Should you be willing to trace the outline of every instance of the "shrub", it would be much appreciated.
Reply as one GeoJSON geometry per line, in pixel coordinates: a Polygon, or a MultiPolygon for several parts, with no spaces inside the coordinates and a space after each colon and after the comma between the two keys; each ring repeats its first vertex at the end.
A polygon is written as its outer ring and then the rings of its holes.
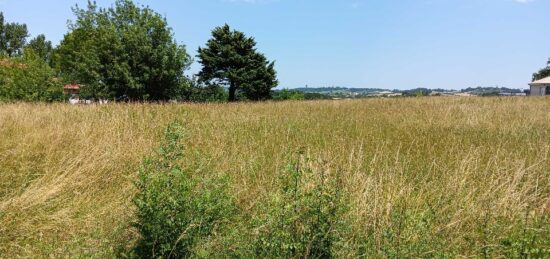
{"type": "Polygon", "coordinates": [[[63,88],[61,82],[55,78],[55,72],[46,62],[36,55],[31,49],[25,51],[23,56],[15,58],[2,58],[0,55],[0,101],[56,101],[63,100],[63,88]]]}
{"type": "Polygon", "coordinates": [[[182,95],[182,100],[186,101],[197,102],[223,102],[227,101],[228,95],[224,88],[218,85],[207,85],[198,81],[195,77],[188,80],[189,86],[185,88],[184,92],[182,95]]]}
{"type": "Polygon", "coordinates": [[[273,91],[272,96],[273,96],[273,100],[303,100],[306,98],[305,97],[304,93],[296,90],[282,89],[284,90],[278,91],[273,91]]]}
{"type": "Polygon", "coordinates": [[[139,178],[136,184],[138,192],[134,200],[137,210],[137,219],[134,225],[141,237],[135,250],[135,254],[141,257],[166,258],[173,258],[188,257],[194,254],[193,246],[214,236],[219,227],[234,211],[233,201],[226,191],[226,180],[209,180],[199,175],[194,175],[181,168],[179,164],[183,155],[181,143],[182,131],[180,124],[174,123],[166,129],[163,142],[155,157],[149,158],[144,161],[139,173],[139,178]]]}
{"type": "Polygon", "coordinates": [[[259,231],[256,243],[256,256],[261,257],[274,257],[293,258],[298,257],[309,258],[328,258],[333,257],[334,247],[341,242],[345,229],[345,225],[342,216],[345,209],[341,190],[342,186],[338,174],[333,174],[327,170],[314,170],[311,162],[302,155],[298,160],[289,164],[284,172],[280,177],[280,190],[274,195],[270,205],[269,213],[259,220],[259,231]]]}

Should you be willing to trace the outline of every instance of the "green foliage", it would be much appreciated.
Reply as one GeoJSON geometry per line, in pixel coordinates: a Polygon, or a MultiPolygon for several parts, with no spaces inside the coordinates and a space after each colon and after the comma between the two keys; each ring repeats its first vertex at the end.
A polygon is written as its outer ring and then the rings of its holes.
{"type": "Polygon", "coordinates": [[[457,256],[447,251],[445,244],[445,238],[433,228],[439,218],[430,206],[424,209],[409,209],[404,202],[399,202],[392,208],[388,224],[383,230],[381,236],[376,236],[376,225],[370,225],[366,232],[362,238],[361,244],[359,246],[359,253],[361,257],[368,258],[372,257],[389,258],[420,258],[424,257],[435,258],[442,258],[455,257],[457,256]]]}
{"type": "Polygon", "coordinates": [[[476,230],[464,235],[464,247],[459,247],[455,244],[449,243],[453,240],[438,226],[447,221],[446,215],[436,214],[434,209],[430,205],[423,209],[416,209],[408,208],[406,203],[400,201],[392,208],[389,224],[384,228],[381,237],[375,234],[375,225],[370,226],[360,239],[359,256],[363,258],[455,258],[463,255],[464,251],[479,258],[546,258],[550,253],[549,229],[550,217],[546,216],[521,224],[502,218],[491,218],[489,214],[480,215],[474,225],[476,230]]]}
{"type": "Polygon", "coordinates": [[[203,175],[194,175],[198,172],[188,172],[179,165],[183,155],[181,143],[182,135],[182,129],[179,124],[173,123],[165,130],[165,137],[155,157],[146,159],[142,165],[136,185],[138,192],[134,200],[137,209],[135,227],[142,237],[135,250],[135,254],[141,257],[164,258],[175,258],[188,257],[195,254],[194,247],[198,244],[203,243],[216,233],[220,224],[227,221],[234,212],[233,201],[226,191],[226,181],[204,179],[203,175]]]}
{"type": "Polygon", "coordinates": [[[46,40],[44,35],[40,35],[31,41],[29,45],[25,45],[28,35],[27,27],[25,24],[13,23],[5,23],[3,13],[0,11],[0,100],[7,101],[13,101],[17,100],[28,101],[54,101],[63,99],[62,85],[56,77],[56,73],[49,65],[49,59],[51,55],[52,47],[50,42],[46,40]]]}
{"type": "Polygon", "coordinates": [[[5,23],[4,25],[5,20],[3,12],[0,12],[0,56],[8,54],[6,52],[6,47],[5,30],[5,23]]]}
{"type": "Polygon", "coordinates": [[[329,95],[320,93],[304,93],[304,99],[307,100],[326,100],[331,99],[333,98],[329,95]]]}
{"type": "Polygon", "coordinates": [[[256,253],[259,258],[330,258],[334,256],[334,250],[341,242],[346,231],[345,222],[343,217],[346,207],[343,197],[342,185],[338,174],[323,170],[314,170],[310,161],[301,155],[298,161],[289,164],[285,171],[280,177],[280,190],[274,195],[266,215],[258,221],[259,225],[259,235],[256,242],[256,253]]]}
{"type": "Polygon", "coordinates": [[[0,12],[0,54],[3,53],[10,57],[18,56],[22,54],[26,43],[26,39],[28,36],[28,30],[26,24],[12,23],[5,23],[4,16],[2,12],[0,12]]]}
{"type": "Polygon", "coordinates": [[[429,96],[432,90],[425,88],[414,88],[416,89],[407,90],[403,92],[403,96],[412,97],[416,97],[429,96]]]}
{"type": "Polygon", "coordinates": [[[550,76],[550,57],[548,61],[546,67],[541,69],[537,72],[533,74],[533,81],[539,80],[550,76]]]}
{"type": "Polygon", "coordinates": [[[284,89],[280,91],[276,91],[272,94],[273,96],[273,100],[303,100],[306,98],[305,97],[304,93],[299,91],[293,90],[284,89]]]}
{"type": "Polygon", "coordinates": [[[33,50],[27,49],[21,57],[0,59],[0,100],[9,101],[13,100],[32,101],[51,101],[62,100],[64,96],[61,82],[55,78],[55,71],[43,60],[35,54],[33,50]]]}
{"type": "Polygon", "coordinates": [[[500,246],[503,250],[503,254],[508,258],[545,258],[550,256],[550,230],[550,215],[546,215],[539,219],[532,222],[526,222],[522,228],[516,227],[509,236],[501,240],[500,246]]]}
{"type": "Polygon", "coordinates": [[[181,98],[183,101],[198,102],[225,102],[228,97],[227,93],[224,88],[218,85],[210,84],[211,85],[206,85],[200,82],[195,78],[189,79],[189,85],[183,89],[184,93],[181,98]]]}
{"type": "Polygon", "coordinates": [[[212,37],[207,43],[205,48],[199,48],[197,57],[203,66],[202,70],[198,74],[200,80],[208,84],[228,86],[229,90],[228,101],[237,101],[240,92],[247,100],[263,100],[271,98],[270,93],[271,89],[277,86],[276,72],[274,68],[274,62],[269,62],[263,54],[258,52],[255,47],[256,43],[254,39],[247,37],[244,33],[233,30],[227,24],[221,27],[216,27],[212,32],[212,37]]]}
{"type": "Polygon", "coordinates": [[[42,59],[47,63],[50,64],[51,60],[52,52],[53,50],[51,41],[47,41],[45,36],[42,34],[38,35],[38,36],[31,40],[27,46],[27,48],[32,49],[36,55],[42,59]]]}
{"type": "Polygon", "coordinates": [[[146,7],[139,7],[129,0],[117,0],[114,6],[106,9],[98,8],[95,3],[89,2],[87,9],[80,9],[77,5],[73,10],[77,20],[69,25],[70,31],[65,36],[56,52],[55,58],[55,65],[67,79],[86,85],[82,95],[95,98],[111,98],[125,95],[132,99],[147,100],[161,100],[176,99],[185,78],[183,72],[189,67],[191,60],[183,45],[178,45],[173,38],[172,30],[161,15],[146,7]]]}

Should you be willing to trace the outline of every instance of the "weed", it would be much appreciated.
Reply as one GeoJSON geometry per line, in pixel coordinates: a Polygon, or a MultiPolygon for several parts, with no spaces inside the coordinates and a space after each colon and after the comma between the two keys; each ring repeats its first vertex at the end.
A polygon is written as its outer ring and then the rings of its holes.
{"type": "Polygon", "coordinates": [[[275,194],[269,206],[270,210],[261,221],[260,231],[256,245],[256,252],[258,257],[305,258],[332,258],[334,249],[341,240],[346,226],[342,218],[347,206],[343,199],[343,188],[339,174],[331,172],[325,169],[318,169],[314,168],[310,159],[301,154],[298,159],[290,163],[284,172],[279,178],[279,191],[275,194]]]}
{"type": "Polygon", "coordinates": [[[181,143],[182,131],[180,124],[173,123],[165,130],[165,137],[156,157],[146,159],[139,173],[139,180],[135,183],[138,191],[134,201],[137,208],[135,226],[141,237],[135,250],[135,254],[141,257],[160,258],[175,258],[188,257],[194,253],[193,249],[196,243],[203,242],[214,234],[218,229],[219,224],[228,220],[234,210],[232,201],[226,190],[226,183],[206,180],[197,175],[192,175],[181,168],[179,164],[183,155],[181,143]]]}

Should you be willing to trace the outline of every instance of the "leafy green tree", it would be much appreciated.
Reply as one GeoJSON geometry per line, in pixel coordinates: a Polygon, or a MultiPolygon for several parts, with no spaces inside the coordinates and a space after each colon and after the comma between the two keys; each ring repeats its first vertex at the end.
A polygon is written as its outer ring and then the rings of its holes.
{"type": "Polygon", "coordinates": [[[2,12],[0,12],[0,56],[6,54],[5,52],[6,48],[5,37],[5,31],[4,16],[2,12]]]}
{"type": "Polygon", "coordinates": [[[27,26],[25,24],[13,23],[5,23],[3,13],[0,12],[0,51],[11,57],[17,56],[21,55],[26,43],[26,40],[29,35],[28,34],[27,26]]]}
{"type": "Polygon", "coordinates": [[[232,30],[228,24],[221,27],[216,27],[212,32],[212,37],[207,43],[205,48],[198,48],[198,54],[199,62],[204,66],[198,75],[200,80],[208,84],[223,85],[229,88],[228,101],[237,101],[239,93],[249,100],[263,100],[271,98],[270,93],[272,88],[276,87],[277,83],[276,74],[274,67],[274,62],[270,62],[262,53],[257,52],[255,38],[248,37],[242,32],[232,30]]]}
{"type": "Polygon", "coordinates": [[[35,54],[32,49],[26,49],[20,57],[0,59],[0,100],[9,101],[17,100],[28,101],[54,101],[63,99],[63,91],[61,82],[55,76],[55,71],[41,58],[35,54]]]}
{"type": "Polygon", "coordinates": [[[52,50],[52,45],[51,41],[47,41],[45,35],[41,34],[31,40],[27,46],[29,48],[33,50],[37,56],[41,58],[46,62],[49,64],[51,60],[52,50]]]}
{"type": "Polygon", "coordinates": [[[77,6],[72,9],[77,19],[69,25],[69,32],[65,36],[56,52],[54,60],[55,66],[61,71],[62,75],[73,81],[86,85],[83,94],[95,98],[111,98],[125,95],[132,99],[147,100],[165,100],[175,98],[186,79],[183,73],[190,65],[192,59],[187,53],[184,46],[177,43],[174,39],[172,30],[168,25],[166,19],[148,7],[139,7],[129,0],[117,0],[113,6],[106,9],[97,7],[96,3],[88,2],[87,9],[82,9],[77,6]]]}
{"type": "Polygon", "coordinates": [[[538,72],[533,74],[533,81],[539,80],[550,76],[550,57],[548,61],[546,67],[539,70],[538,72]]]}

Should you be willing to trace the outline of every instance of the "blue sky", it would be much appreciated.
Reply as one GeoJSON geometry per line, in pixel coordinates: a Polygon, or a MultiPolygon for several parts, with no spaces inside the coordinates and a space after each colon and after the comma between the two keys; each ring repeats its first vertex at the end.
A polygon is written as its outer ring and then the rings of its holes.
{"type": "MultiPolygon", "coordinates": [[[[187,50],[194,56],[198,47],[204,45],[214,27],[225,23],[256,38],[259,50],[267,55],[269,59],[275,60],[281,87],[325,86],[374,87],[394,89],[405,89],[418,87],[459,89],[474,86],[501,86],[526,89],[532,73],[544,66],[550,55],[550,0],[197,0],[167,1],[140,0],[136,2],[149,6],[167,17],[178,41],[187,46],[187,50]]],[[[74,18],[70,8],[76,4],[84,6],[87,0],[0,0],[0,11],[4,12],[7,20],[26,23],[32,35],[43,33],[57,45],[67,30],[67,20],[74,18]]],[[[114,1],[98,0],[100,6],[109,6],[114,1]]],[[[196,72],[200,68],[196,61],[188,74],[196,72]]]]}

